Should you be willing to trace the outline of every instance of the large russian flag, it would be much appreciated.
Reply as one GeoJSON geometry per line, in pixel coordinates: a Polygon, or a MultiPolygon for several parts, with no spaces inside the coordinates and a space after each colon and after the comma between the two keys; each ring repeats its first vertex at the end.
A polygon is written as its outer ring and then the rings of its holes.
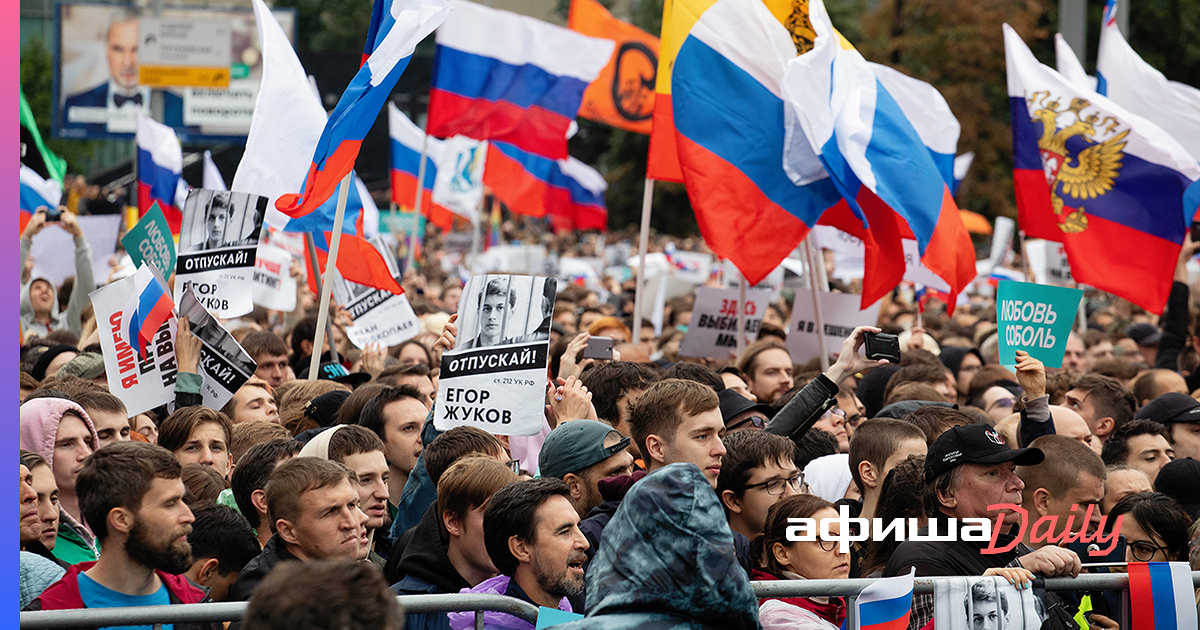
{"type": "Polygon", "coordinates": [[[346,89],[328,120],[317,144],[302,193],[280,195],[275,207],[290,217],[300,217],[312,212],[332,196],[342,178],[351,171],[363,139],[373,124],[396,83],[406,68],[416,45],[445,20],[451,9],[445,0],[375,0],[370,27],[364,49],[364,62],[346,89]]]}
{"type": "Polygon", "coordinates": [[[1187,562],[1157,562],[1147,563],[1135,562],[1128,565],[1132,628],[1139,630],[1191,630],[1198,627],[1198,623],[1193,584],[1190,568],[1187,562]]]}
{"type": "Polygon", "coordinates": [[[136,140],[137,150],[137,191],[139,216],[143,216],[154,202],[158,203],[173,234],[179,234],[182,216],[181,211],[175,200],[182,173],[183,159],[181,145],[172,128],[149,118],[140,107],[137,114],[136,140]]]}
{"type": "Polygon", "coordinates": [[[161,280],[147,264],[143,263],[134,274],[134,290],[123,311],[121,332],[126,342],[138,352],[139,356],[146,357],[146,345],[152,343],[155,334],[165,321],[173,316],[174,304],[170,292],[161,280]]]}
{"type": "MultiPolygon", "coordinates": [[[[790,61],[782,90],[789,104],[787,165],[794,181],[803,182],[814,152],[855,214],[864,219],[874,239],[898,264],[876,267],[891,272],[885,282],[879,282],[873,289],[891,290],[902,278],[905,266],[897,256],[903,237],[916,239],[922,263],[947,283],[953,296],[967,286],[976,276],[974,250],[949,188],[953,181],[953,159],[948,159],[939,167],[921,135],[863,57],[835,31],[822,2],[814,0],[809,4],[809,17],[816,34],[813,50],[790,61]]],[[[864,286],[863,304],[869,304],[881,295],[870,295],[864,286]]]]}
{"type": "MultiPolygon", "coordinates": [[[[686,187],[702,233],[709,247],[719,256],[732,261],[751,284],[759,282],[793,251],[826,209],[839,201],[838,191],[815,159],[811,180],[796,186],[783,170],[785,111],[779,88],[787,61],[797,54],[789,32],[761,0],[718,0],[697,20],[675,56],[671,87],[676,145],[686,187]]],[[[684,3],[675,3],[676,12],[684,8],[684,3]]],[[[668,47],[664,30],[663,49],[668,47]]]]}
{"type": "MultiPolygon", "coordinates": [[[[356,234],[343,234],[339,242],[337,271],[344,279],[358,284],[392,292],[397,295],[405,293],[397,281],[381,250],[388,250],[381,244],[377,247],[374,242],[356,234]]],[[[326,269],[329,252],[329,242],[332,238],[332,232],[313,233],[314,248],[319,269],[326,269]]],[[[307,282],[314,293],[319,293],[320,289],[316,284],[315,278],[310,273],[307,282]]],[[[305,254],[305,270],[313,268],[307,248],[305,254]]]]}
{"type": "Polygon", "coordinates": [[[553,159],[567,158],[567,132],[579,110],[584,91],[606,65],[616,44],[612,41],[590,37],[535,19],[461,0],[455,2],[452,14],[438,30],[426,132],[439,137],[462,135],[479,140],[500,140],[553,159]]]}
{"type": "Polygon", "coordinates": [[[856,601],[858,626],[849,630],[903,630],[907,628],[912,600],[915,568],[910,574],[880,579],[863,589],[859,597],[856,601]]]}
{"type": "MultiPolygon", "coordinates": [[[[379,211],[364,182],[352,171],[353,185],[348,189],[342,229],[343,234],[361,234],[368,238],[374,237],[378,233],[379,211]]],[[[338,195],[334,194],[311,213],[298,218],[290,218],[284,228],[284,232],[317,233],[332,231],[336,216],[336,207],[338,195]]]]}
{"type": "Polygon", "coordinates": [[[598,172],[574,158],[556,161],[524,151],[513,145],[501,142],[490,142],[483,182],[512,211],[536,217],[549,216],[557,219],[556,225],[566,229],[603,231],[607,229],[607,212],[604,195],[608,184],[598,172]]]}
{"type": "Polygon", "coordinates": [[[1012,27],[1004,26],[1008,88],[1013,130],[1014,182],[1021,226],[1028,236],[1063,242],[1075,280],[1130,300],[1147,310],[1160,314],[1166,302],[1183,238],[1200,204],[1200,165],[1172,134],[1097,93],[1084,90],[1052,69],[1039,63],[1012,27]]]}
{"type": "Polygon", "coordinates": [[[20,198],[19,202],[20,220],[20,231],[23,232],[28,222],[39,207],[56,208],[61,200],[62,192],[61,186],[57,181],[44,179],[28,166],[22,164],[20,171],[20,198]]]}
{"type": "Polygon", "coordinates": [[[426,161],[422,192],[421,210],[430,222],[446,231],[451,230],[453,214],[449,209],[433,202],[433,191],[439,165],[443,156],[443,141],[428,136],[393,104],[388,102],[390,148],[390,177],[393,202],[398,206],[411,210],[415,208],[421,154],[424,149],[426,161]]]}

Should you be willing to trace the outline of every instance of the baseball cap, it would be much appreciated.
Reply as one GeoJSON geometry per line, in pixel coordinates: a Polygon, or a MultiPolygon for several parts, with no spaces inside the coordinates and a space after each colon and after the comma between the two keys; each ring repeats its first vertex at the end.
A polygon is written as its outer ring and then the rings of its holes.
{"type": "Polygon", "coordinates": [[[93,379],[105,374],[105,365],[103,355],[93,352],[85,352],[79,354],[68,362],[58,371],[57,376],[64,376],[70,375],[85,379],[93,379]]]}
{"type": "Polygon", "coordinates": [[[604,447],[605,438],[616,431],[612,426],[595,420],[579,419],[562,423],[549,434],[543,444],[538,458],[540,473],[543,478],[560,478],[602,461],[626,448],[630,443],[630,438],[623,436],[612,446],[604,447]]]}
{"type": "Polygon", "coordinates": [[[1200,478],[1200,462],[1189,457],[1171,461],[1160,469],[1154,483],[1156,491],[1167,495],[1179,502],[1187,513],[1194,519],[1200,518],[1200,486],[1195,481],[1200,478]]]}
{"type": "Polygon", "coordinates": [[[1012,461],[1019,465],[1035,465],[1044,461],[1044,453],[1038,448],[1010,448],[1001,434],[992,427],[982,424],[972,424],[953,427],[940,435],[930,446],[926,458],[925,480],[927,484],[944,473],[964,463],[995,464],[1012,461]]]}
{"type": "Polygon", "coordinates": [[[306,403],[304,410],[305,415],[322,427],[327,427],[332,425],[343,403],[350,396],[349,392],[339,390],[325,393],[306,403]]]}
{"type": "Polygon", "coordinates": [[[723,420],[727,427],[730,420],[738,415],[748,411],[758,411],[769,420],[775,412],[771,406],[749,400],[732,389],[725,389],[718,392],[719,407],[723,420]]]}
{"type": "Polygon", "coordinates": [[[1141,407],[1135,415],[1135,419],[1149,419],[1160,423],[1193,422],[1200,422],[1200,402],[1186,394],[1175,392],[1170,392],[1161,395],[1141,407]]]}
{"type": "Polygon", "coordinates": [[[1146,323],[1138,323],[1130,326],[1126,329],[1125,333],[1136,342],[1137,346],[1152,346],[1158,344],[1161,338],[1161,333],[1157,327],[1152,324],[1146,323]]]}
{"type": "MultiPolygon", "coordinates": [[[[328,380],[350,385],[353,389],[371,380],[371,375],[359,372],[353,373],[348,372],[340,363],[330,361],[321,363],[318,368],[317,380],[328,380]]],[[[306,367],[297,377],[298,380],[303,380],[308,378],[309,372],[309,368],[306,367]]]]}

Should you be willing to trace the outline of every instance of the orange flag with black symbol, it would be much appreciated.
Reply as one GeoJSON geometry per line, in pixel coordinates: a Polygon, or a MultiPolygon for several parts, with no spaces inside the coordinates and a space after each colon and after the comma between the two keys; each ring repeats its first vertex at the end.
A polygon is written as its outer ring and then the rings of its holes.
{"type": "Polygon", "coordinates": [[[582,34],[616,41],[616,46],[609,63],[585,91],[578,116],[637,133],[650,134],[655,100],[655,88],[659,49],[659,39],[631,24],[614,18],[606,8],[595,0],[572,0],[568,20],[568,27],[582,34]]]}

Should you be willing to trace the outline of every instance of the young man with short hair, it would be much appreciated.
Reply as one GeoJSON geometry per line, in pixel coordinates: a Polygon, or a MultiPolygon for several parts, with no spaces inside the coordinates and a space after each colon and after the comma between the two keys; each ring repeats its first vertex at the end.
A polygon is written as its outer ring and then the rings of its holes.
{"type": "Polygon", "coordinates": [[[242,338],[241,345],[257,364],[255,376],[267,382],[271,387],[275,388],[294,378],[289,361],[289,350],[287,344],[275,334],[269,331],[255,331],[242,338]]]}
{"type": "Polygon", "coordinates": [[[264,489],[272,472],[278,464],[298,454],[304,445],[292,438],[276,438],[258,444],[248,449],[241,458],[231,477],[231,491],[240,512],[256,531],[256,537],[260,546],[265,546],[273,533],[269,520],[265,490],[264,489]]]}
{"type": "Polygon", "coordinates": [[[385,444],[385,453],[389,466],[388,491],[393,500],[398,501],[410,474],[417,463],[423,447],[421,435],[429,410],[422,401],[423,395],[411,384],[397,387],[388,387],[380,391],[363,409],[358,424],[374,432],[385,444]]]}
{"type": "Polygon", "coordinates": [[[1132,393],[1117,379],[1093,373],[1084,375],[1075,381],[1066,395],[1066,406],[1082,416],[1091,429],[1093,435],[1103,443],[1115,431],[1134,418],[1137,405],[1132,393]]]}
{"type": "MultiPolygon", "coordinates": [[[[193,514],[183,500],[185,489],[180,476],[182,468],[168,450],[141,442],[126,442],[111,445],[94,453],[85,463],[78,476],[77,485],[83,517],[90,525],[105,551],[97,561],[73,565],[61,580],[50,587],[27,608],[34,610],[144,606],[203,602],[206,594],[181,575],[191,566],[191,548],[186,537],[192,530],[193,514]]],[[[188,627],[221,628],[224,624],[213,622],[188,627]]]]}
{"type": "Polygon", "coordinates": [[[382,570],[384,565],[383,557],[374,552],[375,531],[384,526],[387,520],[389,495],[388,485],[389,467],[384,453],[385,445],[375,433],[359,425],[337,425],[319,433],[299,452],[301,457],[318,457],[343,464],[355,472],[357,476],[356,490],[360,500],[360,508],[368,517],[366,525],[372,548],[366,556],[382,570]]]}
{"type": "MultiPolygon", "coordinates": [[[[588,543],[578,526],[579,517],[569,498],[569,489],[560,479],[536,479],[511,483],[492,495],[484,514],[483,529],[486,551],[501,575],[484,581],[466,592],[508,595],[539,606],[571,611],[567,597],[581,595],[584,589],[584,565],[588,543]]],[[[485,613],[485,626],[502,627],[517,630],[533,630],[532,624],[503,613],[485,613]]],[[[452,628],[465,627],[473,621],[473,612],[448,614],[452,628]]]]}
{"type": "Polygon", "coordinates": [[[230,588],[246,564],[261,552],[253,530],[245,518],[232,508],[224,505],[211,505],[194,511],[194,520],[188,541],[192,549],[192,564],[185,574],[193,583],[208,589],[209,598],[213,601],[226,601],[230,588]]]}
{"type": "Polygon", "coordinates": [[[429,367],[422,364],[401,364],[386,368],[381,372],[374,382],[395,387],[403,385],[410,385],[416,388],[422,395],[422,402],[431,410],[435,391],[429,367]]]}
{"type": "Polygon", "coordinates": [[[1159,422],[1145,419],[1135,419],[1113,433],[1105,443],[1100,455],[1106,466],[1126,465],[1134,469],[1144,472],[1153,482],[1162,468],[1174,458],[1174,450],[1170,443],[1167,428],[1159,422]]]}
{"type": "Polygon", "coordinates": [[[751,344],[737,361],[737,366],[743,375],[750,390],[756,397],[758,402],[765,404],[772,404],[793,386],[793,364],[791,356],[782,342],[771,339],[763,339],[751,344]]]}
{"type": "Polygon", "coordinates": [[[799,494],[802,486],[802,475],[794,462],[795,444],[787,438],[761,431],[742,431],[726,435],[723,441],[727,451],[722,460],[722,467],[716,488],[731,529],[749,539],[762,534],[768,510],[781,499],[799,494]]]}
{"type": "Polygon", "coordinates": [[[125,405],[118,397],[97,387],[68,392],[68,396],[86,411],[96,429],[99,448],[115,442],[130,440],[130,434],[131,430],[125,405]]]}
{"type": "Polygon", "coordinates": [[[874,517],[883,483],[890,471],[902,462],[912,456],[924,456],[928,451],[924,432],[913,423],[889,418],[874,418],[861,423],[850,442],[848,461],[852,480],[862,496],[862,507],[858,516],[868,520],[874,517]]]}
{"type": "Polygon", "coordinates": [[[1169,440],[1174,450],[1174,457],[1180,459],[1189,457],[1200,460],[1200,402],[1187,395],[1172,392],[1163,395],[1153,400],[1137,412],[1135,418],[1153,420],[1167,426],[1169,440]]]}
{"type": "Polygon", "coordinates": [[[1049,530],[1039,532],[1057,538],[1065,534],[1094,533],[1099,523],[1107,473],[1103,463],[1092,449],[1069,437],[1058,435],[1045,435],[1034,440],[1029,446],[1043,451],[1045,458],[1040,464],[1017,467],[1016,472],[1024,484],[1022,495],[1022,507],[1027,511],[1030,528],[1022,542],[1032,548],[1037,549],[1052,543],[1045,540],[1033,541],[1029,535],[1033,533],[1032,524],[1044,517],[1053,517],[1055,522],[1049,530]],[[1090,520],[1085,519],[1089,505],[1093,507],[1090,520]],[[1070,532],[1066,527],[1069,520],[1072,525],[1070,532]]]}
{"type": "Polygon", "coordinates": [[[221,411],[229,417],[234,425],[250,421],[263,421],[273,423],[279,423],[278,409],[270,386],[267,382],[256,376],[252,376],[246,383],[241,386],[221,411]]]}
{"type": "MultiPolygon", "coordinates": [[[[637,363],[617,361],[591,366],[580,375],[580,381],[592,394],[592,400],[598,419],[610,425],[623,435],[632,437],[629,424],[630,408],[648,387],[660,379],[650,366],[637,363]]],[[[644,457],[635,441],[630,443],[629,451],[636,458],[644,457]]]]}
{"type": "Polygon", "coordinates": [[[587,419],[580,419],[562,423],[549,434],[543,444],[538,458],[541,477],[562,479],[570,490],[570,499],[581,519],[602,502],[598,484],[599,479],[630,474],[634,460],[627,450],[631,440],[606,423],[587,419]]]}
{"type": "Polygon", "coordinates": [[[711,388],[692,381],[669,379],[652,384],[634,404],[630,411],[630,424],[631,436],[643,455],[647,473],[672,463],[690,463],[698,466],[715,489],[720,472],[722,458],[726,450],[720,438],[725,428],[719,407],[718,395],[711,388]]]}
{"type": "Polygon", "coordinates": [[[172,452],[181,465],[196,463],[212,468],[227,480],[233,463],[230,449],[232,423],[226,414],[201,405],[179,409],[167,417],[159,426],[158,445],[172,452]]]}

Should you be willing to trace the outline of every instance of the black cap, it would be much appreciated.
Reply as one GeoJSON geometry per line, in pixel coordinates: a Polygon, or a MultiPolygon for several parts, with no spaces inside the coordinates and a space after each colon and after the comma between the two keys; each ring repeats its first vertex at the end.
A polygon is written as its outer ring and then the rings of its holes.
{"type": "Polygon", "coordinates": [[[322,427],[327,427],[333,424],[343,403],[350,396],[349,392],[338,390],[323,394],[306,403],[304,410],[305,415],[322,427]]]}
{"type": "MultiPolygon", "coordinates": [[[[343,365],[330,361],[319,364],[317,380],[328,380],[349,385],[354,389],[371,380],[371,376],[367,373],[357,372],[352,373],[347,371],[343,365]]],[[[297,377],[298,380],[304,380],[308,378],[309,374],[309,369],[307,366],[297,377]]]]}
{"type": "Polygon", "coordinates": [[[1153,346],[1159,343],[1161,336],[1160,330],[1154,325],[1147,323],[1138,323],[1128,327],[1125,332],[1129,337],[1133,339],[1138,346],[1153,346]]]}
{"type": "Polygon", "coordinates": [[[1044,453],[1038,448],[1025,448],[1011,449],[1002,435],[992,427],[982,424],[973,424],[953,427],[940,435],[930,446],[926,458],[925,481],[929,483],[939,476],[964,463],[995,464],[1012,461],[1019,465],[1035,465],[1044,461],[1044,453]]]}
{"type": "Polygon", "coordinates": [[[727,426],[731,419],[744,412],[753,410],[761,412],[767,419],[771,418],[775,411],[771,406],[761,403],[757,403],[746,398],[732,389],[725,389],[718,392],[719,407],[724,422],[727,426]]]}
{"type": "Polygon", "coordinates": [[[1139,409],[1135,415],[1135,419],[1149,419],[1163,424],[1182,422],[1186,423],[1200,422],[1200,402],[1185,393],[1171,392],[1160,395],[1139,409]]]}
{"type": "Polygon", "coordinates": [[[1196,484],[1200,477],[1200,461],[1190,458],[1173,460],[1160,469],[1154,482],[1155,490],[1169,496],[1179,502],[1192,519],[1200,519],[1200,484],[1196,484]]]}

